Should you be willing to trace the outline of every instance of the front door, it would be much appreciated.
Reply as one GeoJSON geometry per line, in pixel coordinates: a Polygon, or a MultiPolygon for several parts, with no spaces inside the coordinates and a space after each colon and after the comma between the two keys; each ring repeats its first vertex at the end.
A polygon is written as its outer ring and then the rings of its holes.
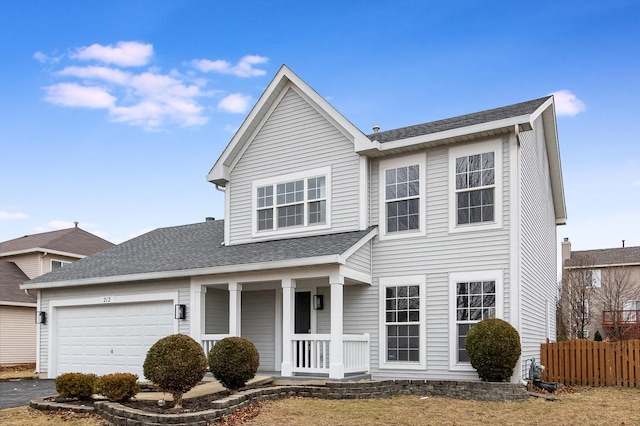
{"type": "Polygon", "coordinates": [[[303,292],[295,292],[295,334],[307,334],[311,332],[311,292],[307,291],[303,292]]]}

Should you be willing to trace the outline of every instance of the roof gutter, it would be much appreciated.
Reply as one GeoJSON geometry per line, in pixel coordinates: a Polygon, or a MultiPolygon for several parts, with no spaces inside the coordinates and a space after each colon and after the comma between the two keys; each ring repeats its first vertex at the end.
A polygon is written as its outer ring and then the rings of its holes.
{"type": "Polygon", "coordinates": [[[344,264],[345,260],[339,254],[330,255],[307,258],[293,259],[275,261],[213,267],[190,269],[171,271],[165,271],[104,277],[87,278],[83,279],[33,283],[27,282],[20,285],[20,288],[24,290],[33,289],[47,289],[63,287],[73,287],[89,285],[94,285],[118,283],[188,277],[208,275],[216,275],[245,272],[251,272],[268,269],[278,269],[324,265],[329,264],[344,264]]]}

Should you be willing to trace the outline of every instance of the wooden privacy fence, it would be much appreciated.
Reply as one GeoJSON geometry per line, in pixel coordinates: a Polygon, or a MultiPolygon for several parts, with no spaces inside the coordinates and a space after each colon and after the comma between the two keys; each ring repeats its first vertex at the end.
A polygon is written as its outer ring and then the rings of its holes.
{"type": "Polygon", "coordinates": [[[584,340],[572,340],[560,342],[541,344],[540,361],[545,367],[541,379],[548,382],[558,382],[568,385],[593,386],[621,386],[636,387],[640,386],[640,340],[630,340],[615,342],[599,342],[584,340]]]}

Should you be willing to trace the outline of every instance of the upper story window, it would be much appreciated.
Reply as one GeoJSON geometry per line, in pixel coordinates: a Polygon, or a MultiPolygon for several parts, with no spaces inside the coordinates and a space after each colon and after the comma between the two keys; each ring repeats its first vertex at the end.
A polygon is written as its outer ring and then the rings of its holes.
{"type": "Polygon", "coordinates": [[[380,165],[381,186],[380,195],[380,222],[382,229],[381,238],[396,238],[408,235],[425,235],[425,223],[424,201],[425,187],[425,158],[424,154],[381,160],[380,165]]]}
{"type": "Polygon", "coordinates": [[[56,260],[51,260],[51,270],[57,269],[65,266],[66,265],[70,264],[72,262],[68,262],[56,260]]]}
{"type": "Polygon", "coordinates": [[[264,179],[254,182],[254,234],[262,234],[299,227],[329,225],[329,194],[330,168],[315,169],[307,173],[298,173],[274,178],[264,179]]]}
{"type": "Polygon", "coordinates": [[[601,286],[601,270],[597,269],[590,269],[585,271],[584,272],[584,280],[585,286],[589,287],[600,288],[601,286]]]}
{"type": "Polygon", "coordinates": [[[501,227],[500,199],[501,189],[500,181],[501,165],[501,141],[495,141],[450,148],[451,183],[450,208],[451,209],[450,230],[454,232],[475,227],[501,227]]]}

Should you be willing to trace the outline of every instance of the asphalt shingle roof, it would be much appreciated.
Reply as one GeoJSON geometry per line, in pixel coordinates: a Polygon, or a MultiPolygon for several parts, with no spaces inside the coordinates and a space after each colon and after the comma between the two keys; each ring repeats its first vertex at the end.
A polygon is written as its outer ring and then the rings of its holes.
{"type": "Polygon", "coordinates": [[[228,266],[342,254],[369,233],[373,227],[363,231],[358,231],[269,241],[227,246],[223,245],[224,220],[218,220],[187,225],[158,229],[75,262],[29,281],[30,284],[39,283],[161,272],[228,266]]]}
{"type": "Polygon", "coordinates": [[[86,256],[90,255],[113,246],[113,244],[103,239],[80,228],[75,227],[66,229],[29,235],[6,241],[0,243],[0,256],[4,253],[40,248],[65,252],[86,256]]]}
{"type": "Polygon", "coordinates": [[[572,251],[569,259],[565,260],[564,265],[568,267],[574,266],[597,265],[605,265],[640,264],[640,247],[626,247],[622,248],[617,248],[601,249],[581,251],[572,251]]]}
{"type": "Polygon", "coordinates": [[[28,296],[24,291],[19,288],[19,285],[29,279],[25,273],[13,262],[4,261],[0,260],[0,302],[36,303],[36,296],[28,296]]]}
{"type": "Polygon", "coordinates": [[[502,107],[459,116],[431,122],[375,133],[367,135],[370,140],[382,143],[435,133],[441,132],[474,125],[530,114],[534,112],[545,102],[551,97],[547,96],[541,98],[502,107]]]}

